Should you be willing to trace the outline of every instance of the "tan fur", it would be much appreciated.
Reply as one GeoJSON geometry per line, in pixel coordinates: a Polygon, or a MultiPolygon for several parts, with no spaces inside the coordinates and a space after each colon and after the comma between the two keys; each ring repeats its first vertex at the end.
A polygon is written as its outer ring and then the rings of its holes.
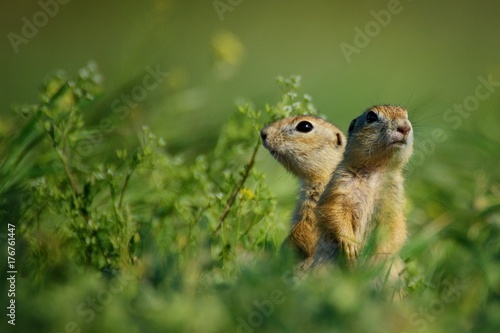
{"type": "Polygon", "coordinates": [[[300,194],[293,217],[290,234],[285,242],[292,245],[300,254],[302,259],[313,258],[314,252],[319,235],[316,220],[315,209],[318,201],[335,168],[342,157],[346,142],[345,136],[338,128],[326,121],[312,116],[295,116],[278,121],[267,126],[260,132],[263,140],[263,144],[278,161],[290,172],[300,179],[300,194]],[[304,133],[297,130],[297,125],[305,120],[314,127],[310,132],[304,133]]]}
{"type": "MultiPolygon", "coordinates": [[[[322,238],[318,244],[316,260],[319,263],[337,256],[338,250],[352,263],[371,236],[375,235],[375,257],[381,258],[398,252],[406,240],[406,221],[403,213],[404,203],[404,194],[402,168],[409,161],[413,148],[413,131],[405,109],[397,106],[382,105],[370,108],[352,122],[349,132],[348,141],[342,162],[338,166],[318,203],[316,214],[322,238]],[[370,110],[378,115],[378,120],[368,124],[366,117],[370,110]]],[[[397,266],[401,267],[400,260],[396,259],[397,266]]]]}

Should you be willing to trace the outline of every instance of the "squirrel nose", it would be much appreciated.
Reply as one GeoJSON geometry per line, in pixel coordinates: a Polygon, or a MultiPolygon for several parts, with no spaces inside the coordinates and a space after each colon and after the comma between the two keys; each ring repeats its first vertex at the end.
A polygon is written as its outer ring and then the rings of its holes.
{"type": "Polygon", "coordinates": [[[405,136],[410,132],[411,128],[411,126],[407,123],[403,123],[405,124],[402,124],[397,127],[397,131],[404,135],[405,136]]]}
{"type": "Polygon", "coordinates": [[[265,129],[262,129],[260,133],[260,135],[262,139],[262,141],[265,141],[267,137],[267,131],[266,133],[265,129]]]}

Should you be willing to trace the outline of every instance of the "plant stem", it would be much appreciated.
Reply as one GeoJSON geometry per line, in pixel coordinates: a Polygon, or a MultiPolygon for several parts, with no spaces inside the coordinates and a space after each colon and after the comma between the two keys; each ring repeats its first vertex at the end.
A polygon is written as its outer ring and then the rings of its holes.
{"type": "Polygon", "coordinates": [[[127,175],[124,181],[121,192],[119,201],[118,208],[119,209],[121,208],[123,199],[125,192],[126,189],[130,178],[132,174],[133,170],[130,170],[130,171],[127,175]]]}
{"type": "Polygon", "coordinates": [[[80,193],[77,182],[74,179],[72,174],[66,157],[62,151],[58,148],[56,148],[56,150],[60,158],[64,168],[66,176],[71,187],[74,195],[75,199],[80,195],[80,193]]]}
{"type": "Polygon", "coordinates": [[[219,220],[214,232],[216,235],[221,228],[224,221],[227,217],[236,199],[237,195],[241,189],[244,185],[255,162],[255,158],[259,148],[261,144],[259,139],[254,148],[253,152],[249,161],[245,166],[245,168],[241,180],[237,183],[233,189],[232,193],[226,204],[226,207],[219,220]]]}

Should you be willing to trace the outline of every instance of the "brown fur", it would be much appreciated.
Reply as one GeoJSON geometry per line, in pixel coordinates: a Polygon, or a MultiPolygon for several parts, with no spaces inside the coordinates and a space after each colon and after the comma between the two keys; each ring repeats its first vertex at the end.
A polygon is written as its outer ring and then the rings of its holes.
{"type": "Polygon", "coordinates": [[[263,144],[278,161],[290,172],[300,179],[300,195],[292,221],[290,234],[283,244],[288,244],[295,248],[303,259],[313,258],[314,253],[319,234],[314,211],[318,201],[335,168],[342,157],[346,142],[345,136],[338,128],[324,120],[311,116],[295,116],[278,121],[267,126],[261,131],[263,144]],[[305,120],[314,126],[310,132],[304,133],[297,130],[297,125],[305,120]]]}
{"type": "Polygon", "coordinates": [[[323,262],[337,256],[337,248],[352,264],[373,234],[375,238],[375,257],[384,257],[398,252],[406,240],[406,221],[403,213],[404,203],[404,194],[402,168],[408,161],[413,149],[413,131],[407,116],[407,111],[401,107],[383,105],[370,108],[352,122],[349,130],[348,141],[342,162],[338,166],[318,203],[316,214],[322,238],[318,245],[316,262],[323,262]],[[379,120],[367,122],[368,112],[375,112],[379,120]]]}

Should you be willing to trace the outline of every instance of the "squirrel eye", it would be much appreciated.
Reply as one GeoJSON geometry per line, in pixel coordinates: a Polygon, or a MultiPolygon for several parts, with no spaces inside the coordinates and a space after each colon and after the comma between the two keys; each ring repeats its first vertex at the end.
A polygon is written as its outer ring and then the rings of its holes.
{"type": "Polygon", "coordinates": [[[366,116],[366,121],[367,123],[371,123],[375,122],[379,120],[378,115],[373,111],[369,111],[366,116]]]}
{"type": "Polygon", "coordinates": [[[296,127],[296,130],[303,133],[307,133],[313,130],[313,126],[310,122],[306,121],[302,121],[298,123],[296,127]]]}

